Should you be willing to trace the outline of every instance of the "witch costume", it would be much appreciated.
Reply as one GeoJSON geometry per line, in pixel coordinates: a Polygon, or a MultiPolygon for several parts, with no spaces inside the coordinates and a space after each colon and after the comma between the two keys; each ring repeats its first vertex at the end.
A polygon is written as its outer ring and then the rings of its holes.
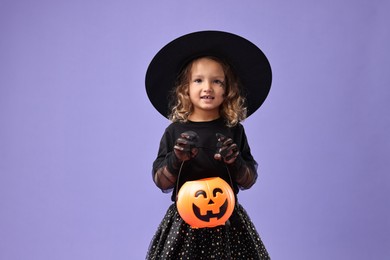
{"type": "MultiPolygon", "coordinates": [[[[252,156],[243,125],[239,123],[232,127],[227,126],[224,118],[220,117],[216,120],[204,122],[194,122],[189,120],[185,122],[173,122],[166,128],[161,140],[157,157],[153,164],[153,180],[155,173],[168,166],[169,171],[177,176],[177,180],[173,188],[162,191],[167,192],[172,191],[172,198],[173,204],[169,207],[150,244],[147,254],[146,259],[219,259],[223,260],[232,259],[271,259],[260,237],[247,213],[237,200],[239,190],[249,189],[257,180],[257,164],[252,156]],[[210,180],[217,177],[225,181],[234,193],[232,212],[225,223],[214,226],[200,227],[195,227],[187,221],[178,209],[178,194],[184,185],[199,180],[210,180]],[[183,132],[195,133],[197,141],[196,145],[198,152],[195,158],[178,164],[175,160],[174,148],[175,142],[183,132]],[[230,165],[213,158],[219,146],[218,134],[232,139],[239,149],[239,155],[234,163],[230,165]]],[[[202,31],[185,35],[176,39],[168,44],[158,52],[150,64],[146,74],[146,88],[149,99],[153,105],[164,117],[168,116],[169,93],[171,93],[177,76],[186,64],[199,57],[212,56],[220,58],[228,62],[238,76],[242,86],[240,94],[246,98],[247,115],[249,116],[259,108],[267,97],[271,84],[271,69],[267,58],[259,48],[247,40],[237,35],[219,31],[202,31]]],[[[201,211],[194,204],[192,206],[196,216],[206,223],[219,218],[214,211],[201,211]]],[[[208,197],[207,193],[197,193],[198,196],[208,197]]],[[[213,193],[222,192],[218,187],[213,193]]],[[[209,204],[213,203],[210,194],[209,204]]],[[[227,208],[220,206],[221,211],[227,208]]]]}

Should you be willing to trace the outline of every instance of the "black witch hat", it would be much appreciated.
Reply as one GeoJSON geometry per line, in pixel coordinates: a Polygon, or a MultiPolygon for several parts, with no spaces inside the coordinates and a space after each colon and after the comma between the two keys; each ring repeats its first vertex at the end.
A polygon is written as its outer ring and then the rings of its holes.
{"type": "Polygon", "coordinates": [[[182,36],[170,42],[159,51],[152,60],[147,70],[145,83],[148,97],[153,105],[164,117],[168,117],[169,111],[169,95],[174,87],[178,76],[181,71],[191,60],[204,56],[214,56],[220,58],[228,63],[238,77],[242,85],[241,94],[246,100],[247,116],[253,114],[264,102],[270,90],[272,78],[271,68],[268,60],[262,51],[253,43],[242,37],[231,33],[219,31],[199,31],[182,36]]]}

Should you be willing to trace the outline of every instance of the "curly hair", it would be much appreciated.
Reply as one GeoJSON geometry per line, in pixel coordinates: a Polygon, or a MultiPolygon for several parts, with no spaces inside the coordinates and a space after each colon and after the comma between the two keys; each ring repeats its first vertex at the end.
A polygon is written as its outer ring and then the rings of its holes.
{"type": "Polygon", "coordinates": [[[189,88],[192,65],[198,60],[202,58],[207,58],[217,62],[221,65],[225,75],[225,82],[224,87],[225,89],[224,100],[220,107],[220,114],[225,120],[227,126],[232,127],[246,118],[247,113],[247,109],[245,105],[245,99],[240,92],[240,85],[239,80],[228,63],[221,59],[213,56],[203,56],[193,60],[186,65],[179,74],[174,88],[171,94],[171,98],[170,105],[171,113],[168,118],[173,122],[187,122],[189,116],[193,111],[193,105],[190,100],[189,93],[189,88]]]}

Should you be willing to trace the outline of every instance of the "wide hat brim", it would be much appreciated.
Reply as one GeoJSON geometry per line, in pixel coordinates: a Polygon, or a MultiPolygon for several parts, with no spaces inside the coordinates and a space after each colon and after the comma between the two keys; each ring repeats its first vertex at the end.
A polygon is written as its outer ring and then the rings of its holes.
{"type": "Polygon", "coordinates": [[[152,60],[147,70],[145,82],[147,95],[155,109],[165,117],[168,117],[169,111],[170,94],[175,85],[177,77],[186,64],[195,58],[206,56],[215,56],[227,61],[240,80],[242,86],[241,93],[246,99],[247,117],[254,113],[264,102],[270,90],[272,78],[272,74],[270,64],[267,58],[264,54],[255,44],[240,36],[231,33],[219,31],[199,31],[182,36],[170,42],[159,51],[152,60]]]}

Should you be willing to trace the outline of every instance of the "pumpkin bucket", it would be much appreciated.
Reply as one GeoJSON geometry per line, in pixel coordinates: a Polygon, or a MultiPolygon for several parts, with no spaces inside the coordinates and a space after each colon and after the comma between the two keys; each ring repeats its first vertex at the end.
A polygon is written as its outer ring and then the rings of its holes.
{"type": "Polygon", "coordinates": [[[176,202],[178,211],[183,220],[192,227],[197,228],[213,227],[221,225],[224,225],[231,215],[235,205],[235,198],[233,190],[227,182],[217,176],[212,178],[207,178],[194,181],[189,181],[183,184],[178,193],[176,202]]]}

